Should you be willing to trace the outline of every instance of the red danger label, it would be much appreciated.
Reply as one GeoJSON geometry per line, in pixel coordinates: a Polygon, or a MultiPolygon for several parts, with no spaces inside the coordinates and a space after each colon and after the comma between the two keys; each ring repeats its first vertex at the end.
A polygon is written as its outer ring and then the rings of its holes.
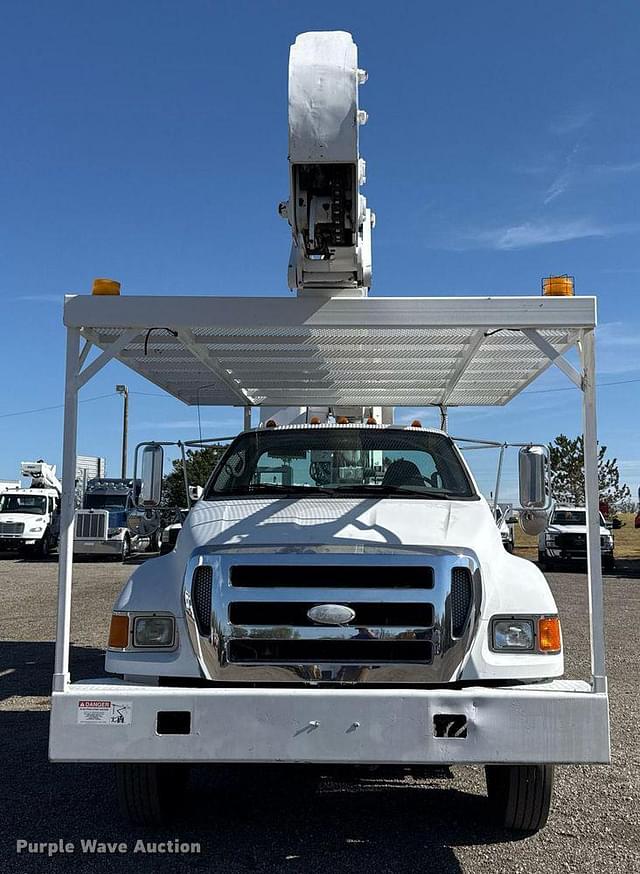
{"type": "Polygon", "coordinates": [[[81,700],[78,704],[79,708],[104,709],[111,709],[111,702],[107,701],[97,701],[81,700]]]}

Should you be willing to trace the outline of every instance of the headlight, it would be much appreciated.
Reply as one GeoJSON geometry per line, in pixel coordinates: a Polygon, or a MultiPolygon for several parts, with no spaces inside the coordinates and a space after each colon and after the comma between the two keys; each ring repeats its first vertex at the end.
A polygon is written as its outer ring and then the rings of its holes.
{"type": "Polygon", "coordinates": [[[37,533],[42,531],[43,530],[42,526],[37,526],[30,529],[30,533],[37,533]]]}
{"type": "Polygon", "coordinates": [[[532,619],[514,619],[498,619],[493,621],[492,628],[492,641],[493,649],[499,651],[533,651],[535,638],[534,631],[534,623],[532,619]]]}
{"type": "Polygon", "coordinates": [[[601,535],[601,545],[607,547],[611,547],[613,544],[613,537],[610,535],[601,535]]]}
{"type": "Polygon", "coordinates": [[[554,545],[556,543],[557,535],[555,534],[546,534],[545,539],[546,543],[550,545],[554,545]]]}
{"type": "Polygon", "coordinates": [[[164,543],[168,543],[170,538],[170,534],[168,529],[164,529],[162,532],[161,537],[161,541],[164,543]]]}
{"type": "Polygon", "coordinates": [[[108,529],[108,537],[114,537],[124,530],[122,527],[114,527],[108,529]]]}
{"type": "Polygon", "coordinates": [[[169,647],[173,646],[174,640],[174,621],[173,617],[163,616],[140,616],[135,618],[134,627],[134,646],[141,647],[169,647]]]}

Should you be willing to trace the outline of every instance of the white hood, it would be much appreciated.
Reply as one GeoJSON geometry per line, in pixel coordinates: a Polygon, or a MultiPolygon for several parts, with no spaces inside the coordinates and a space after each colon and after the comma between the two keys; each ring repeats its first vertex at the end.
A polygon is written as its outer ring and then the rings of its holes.
{"type": "Polygon", "coordinates": [[[500,542],[500,535],[485,499],[466,501],[403,499],[315,498],[296,499],[268,498],[234,500],[200,501],[187,516],[180,539],[180,551],[185,550],[190,554],[197,547],[311,545],[397,547],[431,547],[471,549],[478,554],[495,549],[500,542]]]}

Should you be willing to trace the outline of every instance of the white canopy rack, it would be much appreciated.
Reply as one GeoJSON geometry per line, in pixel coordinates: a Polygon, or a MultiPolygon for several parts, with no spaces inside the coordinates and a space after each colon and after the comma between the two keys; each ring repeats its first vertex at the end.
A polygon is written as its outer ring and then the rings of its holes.
{"type": "Polygon", "coordinates": [[[371,297],[367,298],[279,297],[105,297],[78,296],[65,299],[65,325],[78,329],[87,342],[103,350],[103,355],[86,367],[79,380],[81,386],[109,359],[115,358],[187,404],[229,405],[363,405],[414,406],[505,405],[554,361],[578,383],[577,374],[561,356],[578,341],[581,331],[593,328],[596,320],[595,298],[503,297],[371,297]]]}
{"type": "Polygon", "coordinates": [[[68,296],[63,315],[67,331],[60,558],[54,693],[70,689],[69,660],[78,398],[78,391],[110,360],[117,359],[187,404],[258,405],[442,405],[504,405],[553,363],[581,390],[585,455],[592,691],[607,694],[598,503],[598,472],[595,393],[595,348],[596,300],[592,297],[376,297],[354,298],[307,295],[298,297],[68,296]],[[575,345],[580,355],[580,372],[562,356],[575,345]],[[93,347],[103,350],[88,364],[93,347]]]}

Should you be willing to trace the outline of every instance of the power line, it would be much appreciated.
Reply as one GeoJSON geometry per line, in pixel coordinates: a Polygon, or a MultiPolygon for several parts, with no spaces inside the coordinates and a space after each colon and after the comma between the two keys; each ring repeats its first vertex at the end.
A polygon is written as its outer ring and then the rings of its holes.
{"type": "MultiPolygon", "coordinates": [[[[567,386],[567,387],[525,391],[521,394],[555,393],[556,392],[570,391],[574,390],[574,387],[567,386]]],[[[596,387],[598,388],[625,384],[636,383],[640,382],[640,378],[633,378],[633,379],[613,381],[610,382],[596,383],[596,387]]]]}
{"type": "MultiPolygon", "coordinates": [[[[5,418],[31,414],[36,413],[60,409],[64,408],[64,404],[59,404],[50,406],[8,413],[0,414],[0,418],[5,418]]],[[[80,400],[79,403],[85,403],[116,396],[116,393],[112,392],[109,393],[80,400]]]]}

